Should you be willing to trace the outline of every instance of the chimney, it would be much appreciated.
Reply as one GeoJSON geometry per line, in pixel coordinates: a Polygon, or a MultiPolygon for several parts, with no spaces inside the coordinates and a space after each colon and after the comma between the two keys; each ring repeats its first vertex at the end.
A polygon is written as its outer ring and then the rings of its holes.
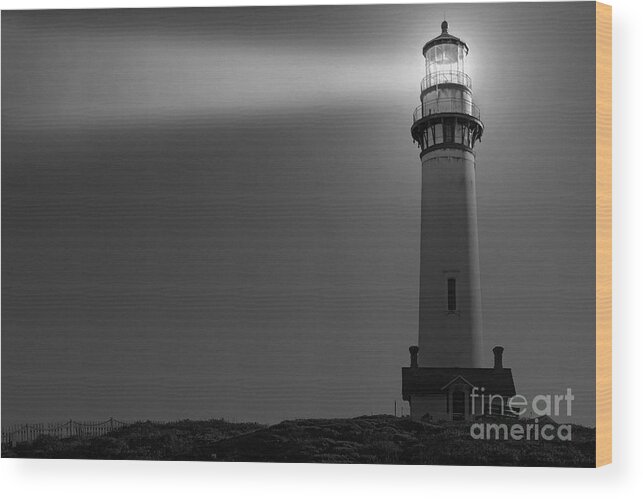
{"type": "Polygon", "coordinates": [[[410,367],[413,368],[417,368],[418,366],[417,358],[419,349],[418,346],[410,346],[409,349],[411,359],[410,363],[410,367]]]}
{"type": "Polygon", "coordinates": [[[492,349],[494,356],[494,368],[495,370],[499,370],[503,369],[503,358],[502,360],[504,348],[501,346],[497,346],[492,349]]]}

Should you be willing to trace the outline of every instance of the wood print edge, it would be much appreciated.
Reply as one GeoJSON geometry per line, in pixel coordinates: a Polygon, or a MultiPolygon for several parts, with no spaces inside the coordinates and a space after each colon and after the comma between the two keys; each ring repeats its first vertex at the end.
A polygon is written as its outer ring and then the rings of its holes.
{"type": "Polygon", "coordinates": [[[612,125],[612,109],[611,105],[612,79],[611,69],[612,37],[611,6],[596,2],[596,463],[598,467],[612,462],[612,311],[611,267],[612,263],[611,215],[612,205],[611,195],[612,155],[611,145],[612,125]]]}

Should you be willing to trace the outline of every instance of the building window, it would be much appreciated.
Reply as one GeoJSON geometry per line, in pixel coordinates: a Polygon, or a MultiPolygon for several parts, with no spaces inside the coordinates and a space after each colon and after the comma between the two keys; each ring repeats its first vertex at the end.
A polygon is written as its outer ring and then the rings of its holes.
{"type": "Polygon", "coordinates": [[[455,278],[449,278],[447,281],[447,311],[456,311],[456,282],[455,278]]]}
{"type": "Polygon", "coordinates": [[[443,143],[443,127],[441,123],[437,123],[434,127],[434,142],[435,144],[439,144],[443,143]]]}
{"type": "Polygon", "coordinates": [[[454,121],[449,119],[450,120],[445,120],[443,126],[444,142],[446,143],[450,143],[454,142],[454,130],[455,126],[454,121]]]}

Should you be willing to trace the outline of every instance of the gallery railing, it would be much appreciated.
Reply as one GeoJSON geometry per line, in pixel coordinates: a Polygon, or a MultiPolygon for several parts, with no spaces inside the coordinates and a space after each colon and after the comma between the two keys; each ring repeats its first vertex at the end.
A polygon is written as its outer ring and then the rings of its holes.
{"type": "Polygon", "coordinates": [[[413,114],[413,123],[414,123],[423,118],[436,114],[448,113],[462,114],[474,117],[479,120],[480,118],[480,110],[473,102],[457,98],[452,99],[438,99],[424,103],[417,107],[413,114]]]}
{"type": "Polygon", "coordinates": [[[471,79],[466,73],[458,71],[442,71],[428,74],[421,82],[421,91],[424,91],[433,86],[448,83],[456,83],[465,86],[470,89],[472,88],[471,79]]]}

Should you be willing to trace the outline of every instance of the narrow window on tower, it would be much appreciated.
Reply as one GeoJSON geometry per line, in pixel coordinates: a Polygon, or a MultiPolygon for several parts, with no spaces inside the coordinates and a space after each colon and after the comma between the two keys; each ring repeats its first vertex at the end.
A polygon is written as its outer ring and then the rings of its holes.
{"type": "Polygon", "coordinates": [[[444,142],[446,143],[450,143],[454,142],[454,131],[455,125],[454,120],[449,119],[444,122],[443,126],[444,142]]]}
{"type": "Polygon", "coordinates": [[[435,131],[435,135],[434,136],[436,145],[437,144],[441,144],[443,141],[443,127],[441,123],[437,123],[434,127],[435,131]]]}
{"type": "Polygon", "coordinates": [[[447,311],[456,311],[456,278],[449,278],[447,281],[447,311]]]}

